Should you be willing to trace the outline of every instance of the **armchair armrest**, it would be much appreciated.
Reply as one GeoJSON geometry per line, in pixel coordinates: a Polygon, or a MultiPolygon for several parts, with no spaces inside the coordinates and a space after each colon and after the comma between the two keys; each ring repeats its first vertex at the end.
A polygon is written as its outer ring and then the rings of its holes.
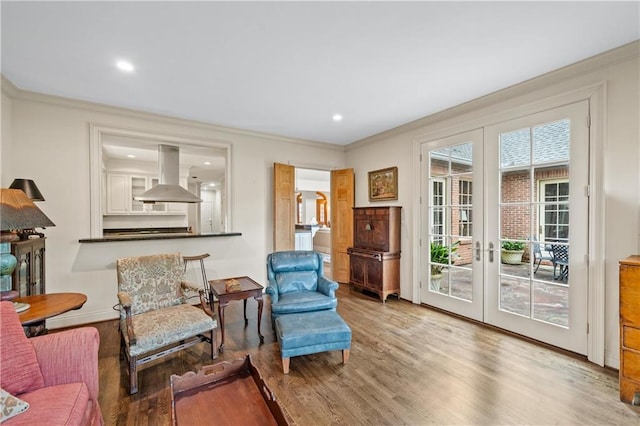
{"type": "Polygon", "coordinates": [[[265,292],[269,295],[271,299],[271,303],[277,303],[279,299],[279,294],[277,290],[274,286],[270,285],[266,287],[265,292]]]}
{"type": "Polygon", "coordinates": [[[117,293],[117,296],[122,309],[124,310],[126,326],[127,330],[127,335],[129,339],[129,343],[132,345],[136,344],[137,340],[134,329],[133,324],[131,310],[132,300],[129,294],[121,291],[117,293]]]}
{"type": "Polygon", "coordinates": [[[88,388],[91,397],[94,401],[98,400],[99,381],[98,362],[98,356],[100,340],[97,329],[93,327],[83,327],[40,336],[29,339],[35,350],[37,359],[44,379],[44,385],[48,386],[79,382],[84,382],[88,388]]]}
{"type": "Polygon", "coordinates": [[[335,293],[339,286],[337,282],[329,279],[323,276],[318,276],[318,292],[322,293],[331,298],[336,298],[335,293]]]}
{"type": "Polygon", "coordinates": [[[191,283],[185,281],[181,281],[181,287],[183,290],[184,291],[190,291],[196,293],[197,293],[200,291],[201,287],[199,287],[191,283]]]}

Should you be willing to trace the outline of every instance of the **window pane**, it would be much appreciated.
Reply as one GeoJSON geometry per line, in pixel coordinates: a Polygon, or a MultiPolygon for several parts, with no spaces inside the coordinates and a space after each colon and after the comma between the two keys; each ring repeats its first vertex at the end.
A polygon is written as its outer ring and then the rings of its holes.
{"type": "Polygon", "coordinates": [[[500,165],[504,168],[509,167],[530,165],[530,129],[526,128],[507,133],[500,134],[500,165]]]}
{"type": "Polygon", "coordinates": [[[531,185],[530,170],[525,170],[521,171],[501,172],[502,179],[501,186],[501,202],[504,203],[525,202],[529,202],[531,198],[531,185]]]}
{"type": "Polygon", "coordinates": [[[472,143],[466,143],[451,147],[451,174],[468,173],[472,171],[472,143]]]}
{"type": "Polygon", "coordinates": [[[533,128],[533,163],[537,164],[569,160],[570,120],[565,119],[559,121],[543,124],[533,128]]]}
{"type": "Polygon", "coordinates": [[[449,173],[449,160],[450,162],[449,147],[430,151],[430,176],[447,176],[449,173]]]}

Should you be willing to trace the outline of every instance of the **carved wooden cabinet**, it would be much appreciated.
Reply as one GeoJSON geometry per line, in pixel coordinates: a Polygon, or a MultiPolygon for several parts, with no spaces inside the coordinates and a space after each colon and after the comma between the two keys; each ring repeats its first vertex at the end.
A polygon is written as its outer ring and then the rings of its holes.
{"type": "Polygon", "coordinates": [[[620,261],[619,274],[620,296],[620,367],[619,371],[620,385],[620,399],[625,402],[632,403],[635,394],[640,404],[640,255],[635,255],[620,261]]]}
{"type": "Polygon", "coordinates": [[[35,295],[45,293],[45,243],[46,237],[11,242],[11,251],[17,260],[17,265],[13,273],[12,281],[14,290],[18,292],[20,297],[35,295]]]}
{"type": "Polygon", "coordinates": [[[347,249],[350,260],[350,286],[376,293],[384,303],[389,294],[400,294],[400,238],[401,206],[386,206],[384,207],[354,207],[354,246],[347,249]]]}

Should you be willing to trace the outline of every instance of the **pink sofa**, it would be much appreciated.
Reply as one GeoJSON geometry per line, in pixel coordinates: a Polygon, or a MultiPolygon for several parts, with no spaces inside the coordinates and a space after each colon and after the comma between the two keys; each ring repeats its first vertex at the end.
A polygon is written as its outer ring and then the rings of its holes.
{"type": "Polygon", "coordinates": [[[94,327],[86,327],[59,332],[28,339],[25,335],[18,316],[11,302],[2,301],[0,305],[0,387],[10,394],[26,402],[30,405],[26,411],[3,422],[3,426],[44,424],[59,425],[104,425],[98,401],[98,362],[99,334],[94,327]]]}

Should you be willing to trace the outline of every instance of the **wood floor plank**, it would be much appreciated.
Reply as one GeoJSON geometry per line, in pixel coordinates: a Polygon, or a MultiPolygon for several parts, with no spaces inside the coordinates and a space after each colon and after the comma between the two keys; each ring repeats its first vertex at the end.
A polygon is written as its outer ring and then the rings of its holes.
{"type": "MultiPolygon", "coordinates": [[[[343,366],[341,351],[336,351],[291,358],[289,375],[283,375],[279,349],[270,322],[269,298],[265,297],[262,330],[266,342],[260,346],[256,328],[257,304],[251,299],[246,307],[250,323],[245,328],[241,302],[231,302],[226,309],[226,347],[217,360],[232,360],[249,354],[279,401],[292,424],[305,425],[425,425],[430,424],[463,425],[552,424],[569,425],[640,424],[640,410],[619,401],[617,372],[594,365],[581,358],[421,306],[391,297],[383,305],[376,297],[350,290],[343,284],[338,291],[338,312],[352,329],[352,347],[349,363],[343,366]]],[[[169,425],[171,421],[170,375],[195,371],[212,362],[206,344],[201,344],[150,364],[139,372],[139,393],[130,397],[127,390],[128,379],[125,362],[119,356],[119,337],[116,320],[94,324],[101,335],[100,361],[100,404],[107,425],[169,425]]]]}

